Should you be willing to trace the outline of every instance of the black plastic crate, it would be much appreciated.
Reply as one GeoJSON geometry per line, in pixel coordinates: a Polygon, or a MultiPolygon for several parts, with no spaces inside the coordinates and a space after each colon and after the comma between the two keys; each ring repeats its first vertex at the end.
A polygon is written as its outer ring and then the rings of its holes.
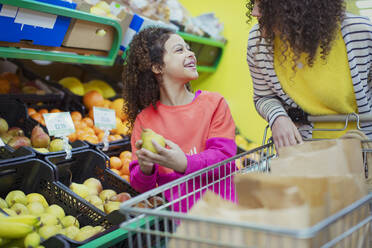
{"type": "Polygon", "coordinates": [[[113,189],[116,193],[127,192],[133,197],[140,194],[132,188],[129,183],[106,167],[106,157],[93,149],[88,149],[86,150],[72,152],[72,158],[66,160],[64,155],[46,156],[45,160],[55,168],[57,180],[61,183],[65,190],[70,192],[75,197],[86,204],[92,207],[101,217],[106,219],[108,221],[103,225],[107,227],[119,224],[126,220],[125,216],[117,210],[107,214],[73,192],[69,188],[70,182],[82,183],[87,179],[93,177],[100,180],[103,187],[103,189],[113,189]]]}
{"type": "MultiPolygon", "coordinates": [[[[74,216],[77,218],[81,226],[90,225],[96,226],[103,224],[104,220],[93,208],[76,198],[62,187],[60,183],[55,181],[54,169],[47,163],[37,159],[30,159],[25,161],[20,161],[13,163],[0,166],[0,197],[6,197],[7,193],[13,190],[21,190],[26,194],[34,192],[42,194],[46,199],[49,205],[56,204],[63,208],[66,214],[74,216]]],[[[106,230],[106,231],[96,235],[82,242],[78,242],[70,239],[62,235],[56,235],[43,242],[44,246],[53,248],[58,247],[75,247],[86,243],[105,234],[112,230],[106,230]]]]}
{"type": "Polygon", "coordinates": [[[62,99],[52,99],[46,100],[36,99],[36,101],[26,103],[27,107],[31,107],[37,110],[43,109],[44,108],[49,110],[47,111],[49,111],[56,108],[57,109],[61,110],[61,112],[65,111],[68,112],[77,111],[81,113],[83,115],[87,114],[87,112],[83,104],[81,103],[72,96],[66,93],[62,99]]]}
{"type": "Polygon", "coordinates": [[[0,98],[6,100],[20,100],[27,103],[35,103],[47,101],[61,101],[66,93],[62,88],[64,88],[55,83],[49,81],[37,75],[31,71],[26,68],[19,60],[9,59],[7,61],[2,63],[8,63],[18,67],[16,75],[17,74],[21,81],[32,81],[37,83],[34,83],[42,88],[46,89],[48,92],[44,94],[26,93],[20,93],[0,94],[0,98]]]}
{"type": "Polygon", "coordinates": [[[131,151],[130,139],[128,136],[124,136],[123,139],[111,142],[109,142],[109,147],[107,151],[103,151],[104,144],[103,143],[99,143],[95,145],[88,142],[85,143],[91,144],[97,151],[98,151],[102,153],[107,157],[114,156],[118,156],[119,153],[123,151],[131,151]]]}
{"type": "Polygon", "coordinates": [[[12,163],[21,160],[29,159],[35,157],[35,153],[32,149],[28,149],[25,147],[20,147],[19,149],[15,150],[10,147],[6,145],[7,146],[0,147],[0,165],[3,164],[12,163]]]}

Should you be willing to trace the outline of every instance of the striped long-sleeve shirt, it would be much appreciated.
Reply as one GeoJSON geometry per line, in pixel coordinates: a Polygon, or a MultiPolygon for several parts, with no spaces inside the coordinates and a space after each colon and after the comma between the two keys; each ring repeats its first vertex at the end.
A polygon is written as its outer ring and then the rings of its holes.
{"type": "MultiPolygon", "coordinates": [[[[271,127],[276,118],[283,115],[287,116],[286,109],[289,107],[300,108],[283,90],[276,74],[274,67],[273,55],[271,46],[263,38],[260,43],[257,43],[261,37],[258,25],[255,25],[250,32],[249,36],[247,52],[247,59],[253,83],[254,93],[254,103],[259,114],[266,119],[271,127]]],[[[371,88],[372,86],[371,78],[372,54],[372,24],[368,18],[357,16],[347,13],[345,18],[341,24],[341,31],[346,47],[349,65],[359,114],[372,114],[371,88]]],[[[365,122],[360,124],[362,128],[372,130],[372,122],[365,122]]],[[[311,131],[304,131],[301,133],[304,138],[311,138],[311,131]]],[[[365,131],[366,135],[372,139],[372,131],[365,131]]]]}

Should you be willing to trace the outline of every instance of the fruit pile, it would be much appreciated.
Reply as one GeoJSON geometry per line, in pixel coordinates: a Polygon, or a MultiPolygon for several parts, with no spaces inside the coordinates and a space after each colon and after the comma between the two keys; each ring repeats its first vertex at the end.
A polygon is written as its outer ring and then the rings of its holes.
{"type": "Polygon", "coordinates": [[[0,117],[0,137],[3,141],[6,144],[14,149],[17,149],[22,146],[28,146],[42,153],[55,152],[63,150],[63,140],[57,138],[52,140],[47,133],[45,133],[43,129],[38,125],[33,128],[31,134],[30,138],[26,137],[24,131],[19,127],[11,127],[10,129],[6,120],[0,117]]]}
{"type": "Polygon", "coordinates": [[[120,153],[119,157],[117,156],[111,156],[110,158],[109,165],[108,165],[110,169],[121,177],[128,182],[130,182],[130,176],[129,165],[132,160],[132,153],[129,151],[124,151],[120,153]]]}
{"type": "MultiPolygon", "coordinates": [[[[108,138],[109,142],[115,141],[123,139],[122,135],[128,135],[128,128],[126,124],[126,117],[123,110],[124,98],[118,98],[112,101],[105,99],[97,90],[91,90],[84,95],[83,100],[84,105],[89,111],[88,115],[83,117],[82,113],[75,111],[70,112],[75,128],[75,132],[69,135],[69,141],[73,142],[77,140],[86,141],[92,144],[97,144],[103,142],[104,131],[94,126],[93,106],[107,108],[115,110],[116,116],[116,128],[110,131],[108,138]]],[[[50,110],[43,108],[37,110],[29,106],[28,111],[28,115],[33,119],[45,127],[45,122],[43,114],[61,112],[61,110],[56,108],[50,110]]]]}
{"type": "Polygon", "coordinates": [[[73,215],[66,215],[63,208],[55,204],[49,205],[44,196],[38,193],[31,193],[26,195],[22,190],[13,190],[6,195],[5,200],[0,197],[0,207],[7,215],[1,213],[0,220],[0,234],[1,244],[11,248],[14,242],[16,247],[37,247],[43,241],[57,234],[61,234],[73,240],[80,242],[85,240],[105,230],[102,226],[92,226],[88,225],[81,228],[78,220],[73,215]]]}
{"type": "Polygon", "coordinates": [[[47,93],[46,91],[39,86],[37,82],[33,81],[31,81],[21,82],[21,81],[18,75],[13,73],[7,72],[3,72],[0,76],[0,94],[8,94],[17,93],[32,94],[43,95],[47,93]]]}
{"type": "Polygon", "coordinates": [[[117,194],[114,190],[110,189],[103,189],[101,182],[95,178],[88,178],[81,184],[72,182],[69,187],[72,191],[99,209],[107,214],[111,213],[111,212],[119,209],[120,203],[125,201],[131,198],[131,194],[124,192],[117,194]]]}
{"type": "Polygon", "coordinates": [[[105,99],[113,97],[117,94],[116,93],[112,87],[107,83],[101,80],[92,80],[86,83],[81,83],[81,82],[78,78],[74,77],[66,77],[60,80],[59,81],[59,85],[60,84],[69,90],[73,93],[79,96],[83,96],[84,95],[90,91],[94,90],[100,93],[105,99]]]}

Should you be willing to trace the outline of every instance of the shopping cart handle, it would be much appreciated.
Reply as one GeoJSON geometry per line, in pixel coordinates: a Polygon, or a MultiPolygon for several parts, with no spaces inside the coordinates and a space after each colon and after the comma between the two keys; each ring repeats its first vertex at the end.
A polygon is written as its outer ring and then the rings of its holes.
{"type": "Polygon", "coordinates": [[[356,122],[358,118],[360,122],[372,122],[372,115],[370,114],[366,114],[360,115],[353,113],[354,114],[344,115],[335,115],[315,116],[310,116],[310,115],[307,117],[308,121],[313,122],[345,122],[346,120],[356,122]]]}

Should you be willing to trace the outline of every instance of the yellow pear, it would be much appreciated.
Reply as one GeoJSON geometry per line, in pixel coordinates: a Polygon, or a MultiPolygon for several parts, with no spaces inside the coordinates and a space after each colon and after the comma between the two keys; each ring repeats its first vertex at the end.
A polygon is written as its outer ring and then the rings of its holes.
{"type": "Polygon", "coordinates": [[[109,189],[105,189],[107,190],[103,190],[99,195],[99,196],[103,202],[107,201],[112,197],[118,194],[113,190],[109,189]]]}
{"type": "Polygon", "coordinates": [[[143,129],[141,135],[142,143],[143,141],[142,147],[154,153],[157,153],[157,151],[153,145],[152,140],[156,141],[160,146],[165,147],[165,142],[164,137],[154,132],[153,130],[149,129],[143,129]]]}
{"type": "Polygon", "coordinates": [[[78,195],[83,198],[85,198],[89,195],[90,195],[91,192],[87,186],[83,184],[73,183],[71,183],[70,187],[69,187],[72,191],[78,195]]]}
{"type": "Polygon", "coordinates": [[[119,210],[120,208],[120,206],[121,202],[108,201],[108,202],[104,204],[104,208],[106,213],[108,214],[116,210],[119,210]]]}

